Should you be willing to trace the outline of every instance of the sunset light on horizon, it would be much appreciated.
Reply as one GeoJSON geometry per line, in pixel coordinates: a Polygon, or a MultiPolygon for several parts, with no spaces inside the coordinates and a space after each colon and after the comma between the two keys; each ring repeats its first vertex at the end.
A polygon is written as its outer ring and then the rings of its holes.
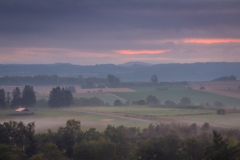
{"type": "Polygon", "coordinates": [[[129,55],[134,54],[154,54],[163,53],[171,51],[172,50],[118,50],[114,51],[117,52],[121,54],[131,54],[129,55]]]}
{"type": "Polygon", "coordinates": [[[236,43],[240,43],[240,39],[185,39],[184,42],[187,43],[203,43],[207,44],[218,43],[229,43],[233,42],[236,43]]]}
{"type": "Polygon", "coordinates": [[[184,63],[207,62],[240,62],[240,21],[238,20],[240,16],[240,1],[232,0],[226,1],[222,0],[204,1],[193,2],[189,0],[150,1],[144,0],[100,1],[96,0],[80,1],[49,0],[35,1],[28,0],[24,1],[14,0],[9,1],[0,1],[0,16],[1,23],[0,28],[0,64],[38,64],[61,63],[69,63],[81,65],[110,64],[121,64],[130,61],[141,61],[154,64],[163,63],[184,63]]]}

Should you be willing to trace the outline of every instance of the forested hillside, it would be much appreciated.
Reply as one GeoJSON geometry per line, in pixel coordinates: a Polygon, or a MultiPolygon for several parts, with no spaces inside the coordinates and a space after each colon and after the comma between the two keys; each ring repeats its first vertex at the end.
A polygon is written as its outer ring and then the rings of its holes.
{"type": "Polygon", "coordinates": [[[18,64],[5,64],[0,65],[0,76],[23,76],[46,75],[52,75],[76,77],[80,76],[87,77],[105,78],[108,74],[112,74],[118,77],[123,81],[150,81],[151,76],[155,74],[158,76],[159,81],[207,81],[212,80],[218,77],[225,76],[235,75],[239,80],[240,74],[239,70],[240,66],[239,62],[234,63],[214,62],[208,63],[203,63],[181,64],[158,64],[154,65],[136,64],[132,63],[129,65],[120,65],[106,64],[98,65],[86,66],[67,64],[34,64],[30,65],[18,64]]]}

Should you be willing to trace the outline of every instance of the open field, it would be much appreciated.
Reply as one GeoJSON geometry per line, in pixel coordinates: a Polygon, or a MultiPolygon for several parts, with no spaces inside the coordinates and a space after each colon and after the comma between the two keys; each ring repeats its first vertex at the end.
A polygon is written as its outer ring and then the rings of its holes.
{"type": "Polygon", "coordinates": [[[181,98],[186,97],[192,98],[191,99],[194,104],[204,104],[208,103],[212,106],[216,100],[217,101],[221,102],[227,106],[232,107],[239,107],[240,109],[240,99],[238,98],[231,97],[203,91],[191,89],[186,88],[188,87],[174,86],[164,86],[162,87],[150,87],[136,88],[134,89],[138,91],[136,92],[116,92],[112,93],[127,100],[131,101],[135,101],[143,99],[144,101],[149,95],[153,95],[157,97],[161,102],[161,104],[164,104],[166,100],[172,100],[176,103],[180,102],[181,98]]]}
{"type": "Polygon", "coordinates": [[[214,93],[231,97],[238,98],[240,99],[240,89],[238,88],[240,85],[240,81],[211,81],[207,82],[189,82],[189,86],[194,89],[199,91],[201,86],[205,87],[204,91],[203,89],[202,91],[214,93]]]}
{"type": "Polygon", "coordinates": [[[21,121],[25,123],[35,122],[36,126],[36,132],[45,132],[49,129],[55,131],[60,127],[65,125],[67,120],[72,119],[78,120],[81,122],[81,126],[83,130],[86,130],[92,127],[96,128],[100,131],[104,130],[107,126],[108,124],[116,126],[123,125],[128,127],[132,127],[137,126],[141,128],[144,128],[148,126],[151,122],[145,121],[131,120],[109,116],[104,115],[100,115],[90,114],[78,112],[72,112],[66,111],[59,109],[37,109],[39,110],[34,110],[32,111],[36,114],[32,115],[24,116],[13,116],[9,114],[16,113],[12,110],[1,110],[0,117],[0,123],[7,122],[11,120],[14,121],[21,121]],[[112,119],[107,121],[106,119],[112,119]]]}
{"type": "Polygon", "coordinates": [[[56,131],[60,127],[65,125],[67,120],[72,119],[80,120],[83,131],[92,127],[97,129],[101,131],[105,129],[108,124],[116,126],[123,125],[127,127],[135,127],[146,128],[149,124],[170,123],[185,123],[190,124],[195,123],[199,126],[206,122],[210,123],[211,126],[219,127],[232,128],[240,129],[240,114],[238,109],[235,113],[228,113],[225,115],[216,115],[216,110],[202,109],[184,109],[162,108],[153,108],[146,106],[124,106],[120,107],[80,107],[60,109],[33,109],[34,115],[22,116],[14,116],[10,114],[15,113],[13,110],[1,110],[0,117],[0,123],[7,122],[11,120],[18,121],[23,121],[24,123],[35,122],[36,126],[36,132],[45,132],[49,129],[56,131]]]}
{"type": "MultiPolygon", "coordinates": [[[[33,109],[34,115],[22,116],[13,116],[14,111],[8,110],[1,110],[0,115],[0,123],[11,120],[20,121],[27,123],[35,121],[36,125],[36,132],[44,132],[48,129],[57,130],[57,128],[64,125],[68,119],[73,119],[80,120],[82,125],[82,129],[85,130],[93,127],[99,130],[104,130],[108,124],[117,126],[122,125],[129,127],[133,127],[134,126],[142,128],[146,127],[151,123],[197,123],[200,127],[203,123],[208,122],[212,125],[217,127],[236,128],[240,129],[240,115],[239,111],[240,107],[240,98],[234,98],[234,96],[227,95],[228,92],[236,91],[239,84],[239,81],[233,83],[225,82],[226,83],[212,82],[198,82],[190,83],[190,87],[194,89],[188,89],[187,87],[170,85],[146,87],[136,87],[131,89],[127,88],[84,89],[80,89],[80,87],[75,86],[77,91],[74,95],[74,97],[83,97],[88,98],[97,97],[101,99],[106,103],[113,104],[116,99],[120,100],[125,103],[127,100],[130,101],[145,100],[149,95],[153,95],[160,99],[162,105],[167,100],[172,100],[179,104],[182,97],[189,97],[194,104],[204,104],[208,103],[212,106],[216,100],[223,103],[227,106],[226,107],[239,109],[234,111],[236,113],[228,113],[223,116],[216,115],[216,110],[212,109],[187,109],[165,108],[155,108],[147,106],[124,106],[118,107],[114,106],[106,107],[83,107],[67,108],[72,110],[54,109],[33,109]],[[207,88],[203,91],[199,89],[201,85],[207,88]],[[215,93],[209,90],[219,91],[215,93]],[[220,93],[220,91],[226,93],[225,95],[220,93]]],[[[50,91],[54,86],[34,86],[34,89],[37,93],[38,98],[44,97],[47,98],[50,91]]],[[[10,92],[17,86],[4,86],[0,88],[6,89],[6,92],[10,92]]]]}

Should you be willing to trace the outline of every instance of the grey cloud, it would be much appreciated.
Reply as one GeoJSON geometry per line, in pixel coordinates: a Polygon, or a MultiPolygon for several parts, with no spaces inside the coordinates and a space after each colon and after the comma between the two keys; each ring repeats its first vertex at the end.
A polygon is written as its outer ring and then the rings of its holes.
{"type": "MultiPolygon", "coordinates": [[[[0,40],[2,46],[11,45],[25,46],[29,45],[34,46],[45,46],[77,48],[85,49],[90,48],[104,49],[108,48],[113,49],[118,49],[130,47],[135,48],[148,47],[145,45],[134,44],[134,41],[141,39],[155,39],[194,38],[196,37],[207,38],[211,37],[218,38],[240,37],[240,33],[238,30],[240,23],[239,19],[240,15],[240,2],[236,0],[231,0],[227,1],[223,0],[205,0],[201,1],[193,0],[182,0],[178,1],[172,0],[113,0],[43,0],[39,1],[21,0],[1,0],[0,3],[0,33],[2,36],[0,40]],[[4,40],[9,38],[9,42],[4,40]]],[[[147,46],[150,48],[165,47],[158,45],[152,44],[147,46]]]]}

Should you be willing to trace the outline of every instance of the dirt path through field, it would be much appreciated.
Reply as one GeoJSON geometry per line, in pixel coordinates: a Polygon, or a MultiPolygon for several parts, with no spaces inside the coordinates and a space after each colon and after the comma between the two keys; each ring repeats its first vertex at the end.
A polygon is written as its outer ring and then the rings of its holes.
{"type": "Polygon", "coordinates": [[[127,100],[123,98],[111,93],[106,93],[113,96],[117,98],[122,100],[122,101],[126,102],[127,100]]]}

